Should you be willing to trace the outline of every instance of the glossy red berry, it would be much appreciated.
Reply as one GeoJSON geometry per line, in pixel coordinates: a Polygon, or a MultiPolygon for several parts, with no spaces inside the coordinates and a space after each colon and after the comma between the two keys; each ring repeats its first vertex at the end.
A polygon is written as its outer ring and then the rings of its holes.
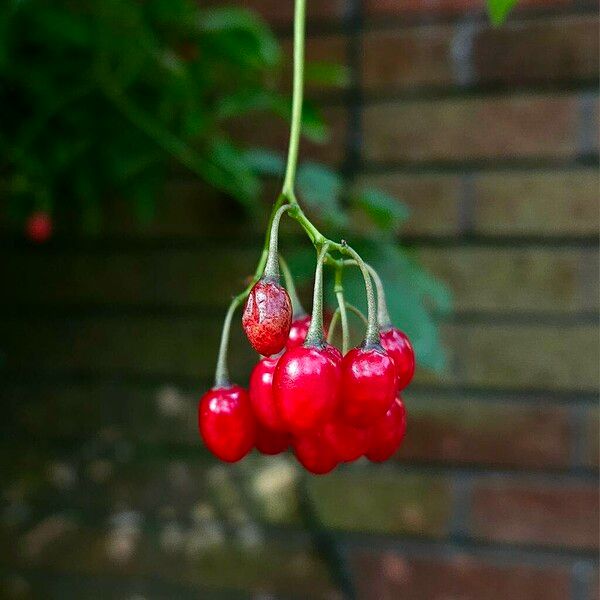
{"type": "Polygon", "coordinates": [[[273,390],[273,378],[274,372],[280,357],[264,357],[257,364],[251,373],[249,385],[249,396],[257,421],[265,427],[273,430],[282,431],[286,429],[281,417],[278,406],[275,401],[273,390]]]}
{"type": "Polygon", "coordinates": [[[369,429],[355,427],[339,421],[335,421],[325,425],[322,432],[323,438],[327,445],[332,448],[336,456],[340,462],[349,462],[357,459],[364,455],[368,448],[369,436],[369,429]]]}
{"type": "Polygon", "coordinates": [[[290,434],[276,431],[266,428],[259,424],[257,424],[255,446],[262,454],[271,455],[275,455],[285,451],[289,447],[291,440],[290,434]]]}
{"type": "Polygon", "coordinates": [[[305,315],[293,320],[291,326],[287,343],[285,348],[290,349],[302,345],[306,338],[311,320],[311,315],[305,315]]]}
{"type": "Polygon", "coordinates": [[[369,445],[366,454],[367,458],[373,462],[383,462],[387,460],[397,451],[401,444],[405,435],[407,423],[406,411],[402,400],[399,396],[394,402],[385,415],[376,424],[372,426],[369,432],[369,445]]]}
{"type": "Polygon", "coordinates": [[[236,462],[245,456],[252,448],[255,442],[255,420],[246,390],[239,386],[233,385],[228,387],[214,388],[208,391],[200,400],[198,407],[198,419],[200,435],[208,449],[221,460],[228,462],[236,462]]]}
{"type": "Polygon", "coordinates": [[[296,457],[306,470],[314,474],[325,474],[333,470],[338,465],[338,460],[332,448],[323,440],[322,433],[318,432],[297,437],[294,443],[294,449],[296,457]]]}
{"type": "Polygon", "coordinates": [[[413,348],[406,334],[394,327],[392,327],[381,332],[381,345],[393,359],[396,367],[398,390],[402,390],[409,384],[413,377],[415,369],[415,357],[413,348]]]}
{"type": "Polygon", "coordinates": [[[358,427],[365,427],[374,424],[379,418],[383,417],[395,398],[396,388],[396,372],[394,363],[390,356],[379,346],[372,346],[364,349],[360,347],[352,349],[342,360],[342,389],[341,416],[344,421],[358,427]]]}
{"type": "Polygon", "coordinates": [[[25,229],[27,237],[32,241],[36,243],[42,243],[46,241],[51,237],[53,229],[52,218],[46,211],[36,211],[29,216],[27,220],[25,229]]]}
{"type": "Polygon", "coordinates": [[[323,348],[300,346],[287,351],[282,355],[275,370],[273,382],[275,398],[282,418],[286,426],[293,432],[304,432],[315,429],[329,420],[333,416],[338,404],[340,388],[341,364],[326,344],[323,348]]]}
{"type": "Polygon", "coordinates": [[[291,324],[292,310],[290,298],[287,291],[277,281],[262,279],[252,288],[245,305],[242,320],[243,327],[251,344],[260,355],[270,356],[279,352],[283,349],[288,339],[291,324]]]}

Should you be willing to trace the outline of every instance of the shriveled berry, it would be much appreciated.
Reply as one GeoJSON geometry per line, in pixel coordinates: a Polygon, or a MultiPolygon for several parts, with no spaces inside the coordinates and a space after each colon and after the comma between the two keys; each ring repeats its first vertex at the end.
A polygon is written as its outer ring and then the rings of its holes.
{"type": "Polygon", "coordinates": [[[29,216],[26,223],[25,229],[27,237],[32,241],[36,243],[42,243],[46,241],[51,237],[53,229],[52,218],[46,211],[36,211],[29,216]]]}
{"type": "Polygon", "coordinates": [[[323,439],[322,433],[318,432],[301,436],[295,439],[294,446],[295,454],[298,460],[306,470],[314,474],[325,474],[331,471],[337,466],[338,462],[337,458],[332,448],[323,439]]]}
{"type": "Polygon", "coordinates": [[[255,442],[255,420],[246,390],[239,386],[233,385],[228,387],[214,388],[210,390],[200,399],[198,407],[198,421],[200,434],[207,448],[218,458],[227,462],[236,462],[245,456],[252,448],[255,442]]]}
{"type": "Polygon", "coordinates": [[[367,451],[369,438],[369,429],[355,427],[339,421],[334,421],[323,426],[323,438],[330,448],[332,448],[336,456],[340,462],[348,462],[353,461],[361,457],[367,451]]]}
{"type": "Polygon", "coordinates": [[[405,333],[394,327],[392,327],[381,332],[381,345],[393,359],[396,367],[398,390],[402,390],[409,384],[413,377],[415,369],[415,358],[414,351],[409,339],[405,333]]]}
{"type": "Polygon", "coordinates": [[[289,447],[291,440],[290,434],[285,432],[280,432],[269,429],[257,423],[255,447],[263,454],[270,455],[275,455],[285,451],[289,447]]]}
{"type": "Polygon", "coordinates": [[[383,462],[389,459],[399,448],[404,438],[407,424],[406,410],[402,399],[398,397],[383,417],[372,426],[369,432],[369,444],[366,453],[367,458],[373,462],[383,462]]]}
{"type": "Polygon", "coordinates": [[[265,427],[273,430],[284,431],[285,427],[274,398],[273,387],[273,377],[275,369],[280,357],[264,357],[257,364],[251,373],[249,385],[249,396],[257,421],[265,427]]]}
{"type": "Polygon", "coordinates": [[[300,346],[287,351],[280,358],[274,374],[273,384],[275,399],[284,423],[293,432],[304,432],[315,429],[329,420],[333,415],[337,407],[339,398],[341,373],[341,364],[332,350],[325,345],[321,347],[312,347],[300,346]]]}
{"type": "Polygon", "coordinates": [[[288,339],[291,325],[292,311],[291,303],[287,290],[274,280],[261,279],[252,289],[245,304],[242,320],[243,327],[251,344],[258,353],[265,356],[270,356],[279,352],[283,349],[288,339]]]}
{"type": "Polygon", "coordinates": [[[306,338],[311,320],[311,315],[305,315],[293,320],[291,326],[287,343],[285,348],[290,349],[303,344],[306,338]]]}
{"type": "Polygon", "coordinates": [[[393,360],[379,345],[365,348],[358,347],[353,349],[342,359],[342,388],[341,417],[345,422],[360,427],[370,426],[386,413],[394,399],[396,390],[396,372],[393,360]]]}

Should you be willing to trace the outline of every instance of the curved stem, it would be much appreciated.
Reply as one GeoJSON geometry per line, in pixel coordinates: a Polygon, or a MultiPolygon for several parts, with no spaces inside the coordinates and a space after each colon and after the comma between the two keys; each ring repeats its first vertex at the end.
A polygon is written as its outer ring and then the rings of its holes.
{"type": "Polygon", "coordinates": [[[278,280],[279,278],[278,240],[279,226],[281,218],[286,211],[290,208],[290,204],[285,204],[276,211],[272,220],[269,238],[269,247],[266,265],[264,270],[263,277],[274,280],[278,280]]]}
{"type": "Polygon", "coordinates": [[[362,311],[353,305],[347,302],[345,304],[347,309],[354,314],[359,318],[360,318],[364,325],[367,326],[368,324],[368,320],[366,316],[364,315],[362,311]]]}
{"type": "Polygon", "coordinates": [[[313,297],[313,306],[311,322],[304,345],[308,347],[312,346],[317,347],[322,346],[324,342],[323,329],[323,312],[322,308],[323,300],[323,273],[323,263],[330,244],[326,242],[323,246],[318,256],[315,272],[315,279],[313,297]]]}
{"type": "Polygon", "coordinates": [[[338,306],[335,310],[332,316],[329,326],[327,338],[327,343],[332,344],[336,326],[340,316],[340,310],[338,306]]]}
{"type": "Polygon", "coordinates": [[[227,361],[227,355],[229,343],[231,323],[235,311],[244,298],[241,294],[233,299],[227,311],[223,326],[221,337],[215,377],[215,388],[229,387],[230,383],[227,361]]]}
{"type": "Polygon", "coordinates": [[[287,263],[281,255],[279,255],[279,259],[280,267],[284,277],[286,288],[290,297],[292,306],[293,320],[303,317],[307,314],[298,296],[292,274],[287,263]]]}
{"type": "Polygon", "coordinates": [[[282,193],[289,200],[295,203],[294,187],[301,129],[303,101],[304,69],[305,26],[306,0],[295,0],[294,29],[294,56],[292,112],[290,136],[286,170],[282,193]]]}
{"type": "Polygon", "coordinates": [[[338,306],[340,313],[342,329],[342,352],[344,356],[347,353],[349,345],[349,333],[348,318],[346,308],[342,279],[343,271],[343,267],[338,267],[335,272],[335,284],[334,291],[338,302],[338,306]]]}
{"type": "Polygon", "coordinates": [[[367,299],[368,312],[367,316],[368,320],[367,330],[365,336],[364,347],[379,345],[380,341],[379,329],[377,321],[377,309],[375,295],[370,275],[366,265],[358,253],[342,240],[342,245],[346,253],[353,257],[361,270],[365,284],[367,299]]]}
{"type": "MultiPolygon", "coordinates": [[[[375,269],[367,263],[365,264],[375,284],[377,291],[377,307],[378,323],[381,330],[389,328],[392,324],[388,309],[384,287],[381,278],[375,269]]],[[[343,264],[348,265],[358,266],[358,263],[354,260],[346,260],[343,264]]]]}

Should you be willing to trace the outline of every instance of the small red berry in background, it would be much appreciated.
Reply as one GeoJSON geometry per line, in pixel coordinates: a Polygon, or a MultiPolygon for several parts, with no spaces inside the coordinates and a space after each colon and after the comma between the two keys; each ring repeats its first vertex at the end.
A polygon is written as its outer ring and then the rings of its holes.
{"type": "Polygon", "coordinates": [[[396,381],[398,390],[403,390],[410,382],[414,376],[415,366],[415,357],[413,348],[406,334],[393,326],[381,332],[381,344],[395,362],[397,377],[396,381]]]}
{"type": "Polygon", "coordinates": [[[299,437],[294,441],[294,451],[298,460],[306,470],[314,474],[321,475],[331,472],[338,464],[338,460],[332,448],[323,439],[322,433],[317,432],[299,437]]]}
{"type": "Polygon", "coordinates": [[[258,451],[266,455],[274,455],[282,453],[289,447],[291,440],[290,434],[269,429],[257,423],[256,440],[255,444],[258,451]]]}
{"type": "Polygon", "coordinates": [[[287,292],[277,281],[260,280],[252,289],[247,299],[242,318],[243,327],[252,346],[261,355],[270,356],[281,351],[287,343],[291,325],[292,313],[291,301],[287,292]]]}
{"type": "Polygon", "coordinates": [[[380,419],[369,431],[369,435],[368,448],[366,452],[367,458],[373,462],[383,462],[387,460],[397,451],[401,444],[405,435],[407,422],[406,411],[402,400],[399,396],[393,403],[383,418],[380,419]]]}
{"type": "Polygon", "coordinates": [[[346,354],[342,362],[342,395],[341,418],[346,422],[358,427],[366,427],[372,425],[380,418],[384,416],[394,400],[396,391],[396,371],[393,359],[380,347],[355,348],[346,354]]]}
{"type": "Polygon", "coordinates": [[[231,386],[211,389],[201,399],[198,406],[198,421],[200,433],[208,449],[218,458],[226,462],[236,462],[243,458],[254,446],[256,434],[255,429],[255,419],[246,390],[236,384],[231,386]]]}
{"type": "Polygon", "coordinates": [[[51,216],[46,211],[34,211],[28,218],[26,222],[25,231],[27,238],[36,243],[44,243],[51,237],[53,230],[53,225],[51,216]]]}
{"type": "Polygon", "coordinates": [[[279,409],[275,401],[273,390],[273,378],[274,372],[280,357],[265,357],[260,360],[254,368],[250,376],[249,389],[249,395],[255,415],[260,424],[267,428],[278,431],[285,431],[285,426],[281,417],[279,409]]]}
{"type": "Polygon", "coordinates": [[[292,322],[287,343],[285,348],[290,349],[302,345],[306,338],[310,326],[311,318],[309,314],[295,318],[292,322]]]}

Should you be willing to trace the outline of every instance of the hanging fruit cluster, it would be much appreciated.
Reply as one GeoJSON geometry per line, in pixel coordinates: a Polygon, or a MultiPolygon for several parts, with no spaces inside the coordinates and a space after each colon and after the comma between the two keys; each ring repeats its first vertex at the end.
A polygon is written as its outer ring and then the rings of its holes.
{"type": "Polygon", "coordinates": [[[310,472],[320,474],[331,472],[339,463],[353,461],[363,456],[374,462],[385,462],[399,447],[406,432],[406,412],[400,393],[412,379],[415,366],[413,349],[406,335],[391,324],[386,305],[383,287],[378,275],[350,246],[327,239],[304,214],[296,198],[294,189],[301,125],[303,90],[305,0],[295,0],[294,39],[294,81],[291,131],[285,178],[282,191],[273,208],[264,248],[251,285],[232,300],[223,327],[214,387],[200,399],[198,410],[199,431],[204,443],[215,456],[226,462],[237,462],[256,447],[260,453],[274,455],[292,447],[299,462],[310,472]],[[284,214],[297,221],[307,234],[318,253],[315,276],[312,316],[308,318],[297,299],[292,277],[278,253],[279,223],[284,214]],[[230,327],[236,308],[245,302],[242,323],[249,342],[262,357],[252,372],[248,390],[230,382],[227,369],[227,353],[230,327]],[[358,311],[345,302],[343,290],[343,270],[350,266],[360,267],[364,279],[368,310],[364,342],[349,351],[347,310],[358,311]],[[338,304],[326,338],[323,321],[323,264],[335,268],[335,292],[338,304]],[[342,323],[342,351],[331,344],[337,319],[342,323]],[[280,263],[283,268],[286,288],[280,282],[280,263]],[[378,289],[376,300],[373,281],[378,289]]]}
{"type": "Polygon", "coordinates": [[[306,315],[297,298],[291,274],[283,262],[287,289],[281,285],[277,244],[279,222],[283,214],[300,209],[287,203],[275,212],[269,238],[269,249],[263,274],[248,291],[241,322],[249,342],[262,357],[253,369],[248,390],[229,382],[226,365],[227,344],[232,315],[239,302],[235,299],[226,318],[215,386],[201,398],[198,409],[199,431],[208,449],[221,460],[231,462],[240,460],[255,447],[263,454],[278,454],[292,447],[299,462],[310,472],[320,475],[329,472],[340,463],[353,461],[363,456],[374,462],[382,462],[391,457],[400,446],[406,430],[406,412],[400,393],[412,379],[415,367],[414,352],[406,335],[390,323],[382,284],[377,274],[344,242],[334,245],[340,254],[351,256],[350,260],[335,259],[330,252],[333,243],[327,240],[321,245],[316,268],[312,317],[306,315]],[[348,265],[358,265],[363,272],[368,302],[368,315],[365,339],[359,346],[348,351],[347,305],[343,297],[342,272],[348,265]],[[328,340],[325,336],[323,321],[323,265],[326,261],[336,268],[336,293],[339,305],[330,325],[328,340]],[[330,343],[338,316],[342,318],[343,352],[330,343]],[[373,280],[378,292],[376,308],[373,280]]]}

